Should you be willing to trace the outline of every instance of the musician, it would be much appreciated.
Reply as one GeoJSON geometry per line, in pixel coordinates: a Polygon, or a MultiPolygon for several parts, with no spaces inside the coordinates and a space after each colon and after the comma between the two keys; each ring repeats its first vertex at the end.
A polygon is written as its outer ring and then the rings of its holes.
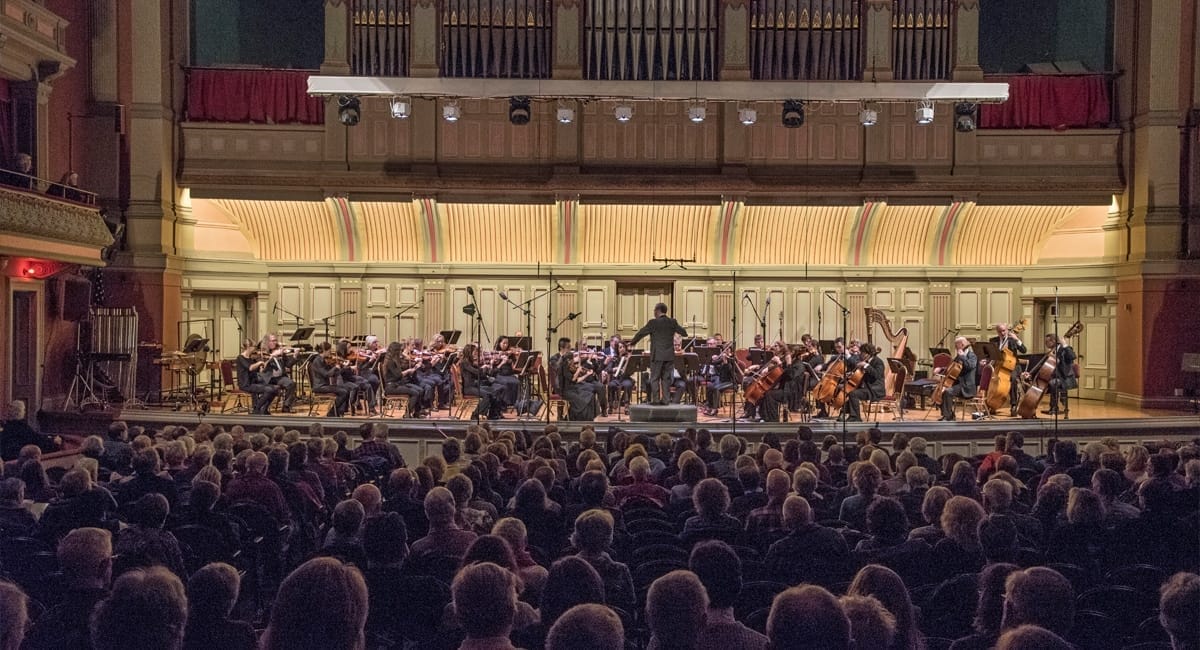
{"type": "Polygon", "coordinates": [[[978,390],[976,380],[978,360],[966,337],[959,336],[955,338],[954,343],[957,355],[955,360],[961,364],[961,369],[953,385],[944,392],[941,403],[941,421],[955,421],[954,398],[969,398],[975,396],[978,390]]]}
{"type": "Polygon", "coordinates": [[[858,360],[854,367],[863,370],[863,377],[858,386],[847,395],[846,406],[842,413],[841,418],[851,422],[861,422],[861,402],[865,399],[869,401],[882,399],[886,393],[884,361],[878,356],[878,350],[871,342],[860,344],[858,360]]]}
{"type": "MultiPolygon", "coordinates": [[[[1077,387],[1078,383],[1074,368],[1077,358],[1076,354],[1065,338],[1060,339],[1056,334],[1050,333],[1043,338],[1048,353],[1053,352],[1056,359],[1055,370],[1048,384],[1047,391],[1049,395],[1049,409],[1042,412],[1047,415],[1057,415],[1059,411],[1059,399],[1063,397],[1065,413],[1065,396],[1067,391],[1077,387]]],[[[1032,377],[1036,377],[1041,366],[1046,360],[1046,356],[1022,375],[1026,381],[1030,381],[1032,377]]]]}
{"type": "MultiPolygon", "coordinates": [[[[1009,350],[1016,354],[1025,354],[1027,350],[1025,345],[1006,323],[999,323],[995,326],[996,336],[991,337],[989,341],[994,344],[1001,350],[1009,350]]],[[[1020,397],[1018,382],[1011,381],[1009,399],[1010,407],[1010,416],[1015,416],[1020,397]]]]}
{"type": "Polygon", "coordinates": [[[610,345],[615,345],[615,352],[612,358],[612,366],[610,370],[610,378],[608,386],[610,408],[614,403],[617,409],[628,405],[632,398],[634,383],[631,372],[628,368],[628,358],[630,354],[629,350],[619,337],[614,337],[615,341],[610,345]]]}
{"type": "Polygon", "coordinates": [[[269,406],[282,388],[268,382],[263,372],[270,361],[269,359],[259,359],[259,352],[256,342],[247,338],[243,343],[242,351],[236,359],[236,368],[238,389],[252,396],[252,413],[258,415],[269,415],[269,406]]]}
{"type": "Polygon", "coordinates": [[[591,349],[582,339],[578,344],[575,357],[583,367],[590,371],[586,380],[590,383],[597,384],[594,391],[601,412],[607,415],[609,409],[607,384],[609,380],[607,369],[608,358],[599,351],[591,349]]]}
{"type": "MultiPolygon", "coordinates": [[[[719,353],[712,357],[711,363],[702,368],[700,382],[705,388],[706,397],[705,414],[711,416],[715,415],[719,412],[721,396],[721,392],[736,386],[732,357],[732,351],[728,349],[721,349],[719,353]]],[[[720,347],[721,343],[714,337],[707,340],[707,347],[720,347]]]]}
{"type": "Polygon", "coordinates": [[[294,380],[290,377],[289,373],[295,362],[295,357],[290,354],[286,354],[279,344],[278,337],[274,334],[266,334],[260,348],[272,356],[266,370],[270,372],[269,384],[278,387],[283,394],[282,413],[293,413],[297,388],[294,380]]]}
{"type": "Polygon", "coordinates": [[[593,371],[581,364],[579,357],[568,351],[560,358],[559,384],[562,398],[568,402],[569,406],[568,418],[573,421],[590,421],[595,419],[596,413],[596,392],[600,385],[595,382],[589,382],[590,375],[593,371]]]}
{"type": "MultiPolygon", "coordinates": [[[[448,409],[451,402],[452,392],[452,381],[448,371],[449,365],[452,361],[449,357],[453,352],[446,344],[443,336],[439,333],[433,339],[417,373],[418,382],[431,386],[433,390],[436,403],[433,407],[434,411],[448,409]]],[[[417,347],[419,351],[421,345],[418,340],[417,347]]]]}
{"type": "Polygon", "coordinates": [[[348,412],[351,395],[350,387],[336,383],[342,372],[342,366],[337,359],[332,350],[332,346],[328,341],[324,341],[316,347],[317,354],[309,361],[309,372],[313,393],[330,394],[335,395],[335,403],[332,409],[328,412],[327,416],[340,416],[348,412]]]}
{"type": "Polygon", "coordinates": [[[344,338],[339,340],[336,349],[336,353],[344,362],[341,372],[342,384],[350,390],[350,403],[352,407],[356,404],[360,396],[366,400],[370,415],[377,415],[376,406],[376,397],[369,381],[361,375],[358,366],[358,352],[351,344],[350,340],[344,338]]]}
{"type": "Polygon", "coordinates": [[[606,356],[613,357],[617,356],[618,352],[617,353],[618,348],[623,342],[621,336],[618,334],[613,334],[608,341],[602,351],[606,356]]]}
{"type": "Polygon", "coordinates": [[[494,370],[491,374],[494,386],[501,396],[505,404],[516,404],[520,387],[520,381],[514,365],[520,353],[519,349],[512,346],[509,337],[503,336],[497,341],[496,348],[498,356],[494,364],[494,370]]]}
{"type": "Polygon", "coordinates": [[[407,418],[420,418],[431,404],[433,393],[432,387],[419,384],[415,376],[417,369],[416,363],[407,356],[408,347],[398,342],[392,342],[388,347],[386,354],[381,365],[381,369],[385,395],[408,395],[407,418]]]}
{"type": "Polygon", "coordinates": [[[796,367],[793,363],[793,358],[789,346],[780,341],[772,345],[771,352],[773,353],[772,362],[782,368],[782,373],[772,386],[764,393],[757,406],[758,421],[775,422],[780,422],[779,409],[781,405],[787,405],[790,401],[790,386],[796,377],[796,367]]]}
{"type": "Polygon", "coordinates": [[[377,336],[373,335],[367,335],[364,340],[364,347],[359,349],[358,373],[371,387],[372,393],[377,394],[382,382],[378,374],[378,367],[379,357],[385,352],[377,336]]]}
{"type": "Polygon", "coordinates": [[[668,309],[666,303],[657,303],[654,309],[654,318],[650,319],[642,329],[638,331],[630,343],[631,349],[642,339],[649,335],[651,343],[650,355],[651,359],[650,380],[650,404],[666,405],[670,397],[670,386],[673,380],[675,355],[674,344],[674,335],[686,336],[687,332],[676,320],[667,315],[668,309]]]}
{"type": "Polygon", "coordinates": [[[464,346],[462,356],[459,365],[462,381],[462,394],[479,397],[475,410],[471,415],[471,420],[476,420],[485,415],[490,420],[500,420],[504,404],[498,388],[493,385],[491,373],[493,369],[483,365],[479,347],[474,343],[469,343],[464,346]]]}

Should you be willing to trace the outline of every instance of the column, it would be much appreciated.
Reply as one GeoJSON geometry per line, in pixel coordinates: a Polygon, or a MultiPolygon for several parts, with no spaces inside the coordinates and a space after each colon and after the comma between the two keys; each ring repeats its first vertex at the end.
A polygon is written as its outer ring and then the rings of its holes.
{"type": "Polygon", "coordinates": [[[891,0],[867,0],[864,26],[865,66],[863,76],[863,81],[890,81],[893,77],[892,48],[892,10],[893,4],[891,0]]]}
{"type": "Polygon", "coordinates": [[[958,0],[955,7],[954,39],[955,43],[954,58],[952,62],[952,80],[957,81],[977,81],[983,79],[983,72],[979,64],[978,46],[979,42],[979,0],[958,0]]]}
{"type": "Polygon", "coordinates": [[[351,2],[344,0],[326,0],[325,7],[325,56],[319,72],[324,75],[349,75],[351,71],[349,49],[351,27],[351,2]]]}
{"type": "Polygon", "coordinates": [[[750,50],[749,39],[750,3],[746,0],[725,0],[722,4],[721,38],[722,46],[721,67],[718,78],[723,81],[745,81],[751,78],[749,55],[750,50]]]}
{"type": "Polygon", "coordinates": [[[411,57],[409,73],[411,77],[437,77],[439,73],[438,52],[438,41],[441,29],[436,3],[432,0],[414,0],[411,11],[410,35],[411,39],[411,57]]]}
{"type": "Polygon", "coordinates": [[[579,0],[557,0],[553,7],[553,35],[554,49],[552,65],[552,79],[582,79],[582,65],[583,49],[580,40],[582,32],[582,8],[579,0]]]}

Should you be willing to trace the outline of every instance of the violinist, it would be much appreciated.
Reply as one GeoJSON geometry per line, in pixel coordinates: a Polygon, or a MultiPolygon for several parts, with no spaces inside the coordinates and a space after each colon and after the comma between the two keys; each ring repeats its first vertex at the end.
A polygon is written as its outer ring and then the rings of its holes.
{"type": "MultiPolygon", "coordinates": [[[[712,359],[711,363],[701,369],[701,382],[706,388],[706,403],[702,411],[709,416],[714,416],[719,412],[721,395],[722,391],[736,387],[733,365],[731,347],[724,347],[712,359]]],[[[714,337],[707,341],[708,347],[717,347],[722,344],[714,337]]]]}
{"type": "MultiPolygon", "coordinates": [[[[452,390],[452,382],[448,371],[449,365],[446,361],[452,352],[446,344],[443,336],[439,333],[434,338],[427,352],[422,355],[423,359],[420,367],[416,374],[419,382],[432,387],[436,403],[433,407],[434,411],[448,409],[451,402],[452,390]]],[[[418,352],[421,346],[419,340],[416,345],[418,352]]]]}
{"type": "Polygon", "coordinates": [[[433,393],[432,387],[418,383],[415,376],[417,365],[407,354],[407,346],[394,342],[389,345],[381,365],[381,369],[385,395],[408,395],[407,417],[414,418],[421,417],[430,405],[433,393]]]}
{"type": "MultiPolygon", "coordinates": [[[[1048,415],[1057,415],[1059,411],[1059,400],[1065,395],[1066,391],[1077,387],[1078,383],[1074,368],[1077,358],[1076,354],[1066,338],[1060,339],[1056,334],[1050,333],[1043,338],[1048,352],[1053,352],[1057,361],[1054,372],[1049,382],[1047,391],[1049,395],[1049,409],[1042,412],[1048,415]]],[[[1022,374],[1023,379],[1030,381],[1032,377],[1036,377],[1041,366],[1047,358],[1043,359],[1022,374]]]]}
{"type": "Polygon", "coordinates": [[[945,391],[941,404],[941,421],[954,421],[954,398],[969,398],[975,396],[977,392],[976,377],[978,365],[978,360],[966,337],[959,336],[955,339],[954,344],[956,351],[955,361],[961,364],[961,370],[953,385],[945,391]]]}
{"type": "Polygon", "coordinates": [[[357,359],[358,357],[357,367],[359,376],[369,384],[371,395],[378,395],[379,389],[382,383],[378,373],[379,358],[384,352],[382,345],[376,335],[366,335],[364,342],[364,346],[358,349],[357,359]]]}
{"type": "Polygon", "coordinates": [[[520,387],[520,380],[517,375],[514,365],[520,353],[520,349],[512,346],[509,337],[503,335],[496,344],[496,357],[494,362],[493,383],[505,404],[516,404],[520,387]]]}
{"type": "Polygon", "coordinates": [[[342,363],[341,373],[342,385],[349,389],[349,401],[352,407],[356,404],[359,398],[365,398],[370,415],[377,415],[375,394],[369,381],[360,374],[357,366],[358,352],[351,344],[350,340],[344,338],[339,340],[336,349],[336,354],[342,363]]]}
{"type": "Polygon", "coordinates": [[[758,404],[757,415],[757,421],[776,422],[780,420],[779,408],[781,404],[788,404],[788,398],[787,386],[792,381],[795,368],[789,347],[781,341],[777,341],[771,348],[773,355],[771,362],[783,368],[783,373],[775,383],[763,396],[758,404]]]}
{"type": "Polygon", "coordinates": [[[858,387],[852,390],[847,396],[846,406],[840,418],[850,422],[861,422],[861,402],[865,399],[869,401],[882,399],[886,393],[885,378],[885,369],[883,361],[878,355],[878,350],[871,342],[860,344],[857,362],[854,367],[863,371],[863,375],[858,387]]]}
{"type": "Polygon", "coordinates": [[[610,377],[607,368],[608,358],[600,351],[591,349],[582,339],[578,344],[576,358],[583,367],[590,371],[586,381],[595,385],[594,390],[600,411],[607,415],[608,411],[608,390],[607,386],[610,377]]]}
{"type": "MultiPolygon", "coordinates": [[[[991,337],[989,341],[994,344],[1001,350],[1009,350],[1016,354],[1025,354],[1027,350],[1025,345],[1006,323],[999,323],[995,325],[996,336],[991,337]]],[[[1009,391],[1010,415],[1015,416],[1021,394],[1019,388],[1018,382],[1012,380],[1009,391]]]]}
{"type": "Polygon", "coordinates": [[[619,337],[615,337],[610,344],[614,352],[610,360],[611,365],[608,386],[610,408],[615,403],[616,409],[627,407],[632,398],[634,383],[631,372],[628,367],[628,360],[631,353],[619,337]]]}
{"type": "Polygon", "coordinates": [[[575,421],[589,421],[594,420],[596,415],[595,400],[598,383],[588,381],[593,371],[581,364],[580,359],[568,350],[561,356],[559,364],[560,370],[559,384],[562,398],[569,403],[569,419],[575,421]]]}
{"type": "Polygon", "coordinates": [[[335,403],[332,409],[328,412],[327,416],[341,416],[348,411],[350,400],[350,390],[347,386],[336,384],[337,379],[342,373],[342,366],[332,350],[332,346],[327,340],[317,345],[316,349],[317,353],[309,363],[309,373],[313,393],[330,394],[335,395],[335,403]]]}
{"type": "Polygon", "coordinates": [[[264,370],[270,361],[270,357],[261,359],[256,343],[250,339],[245,339],[243,343],[243,348],[236,361],[236,368],[238,389],[252,396],[252,413],[258,415],[269,415],[269,406],[279,392],[280,388],[267,382],[264,370]]]}
{"type": "Polygon", "coordinates": [[[475,343],[469,343],[464,346],[459,366],[461,374],[463,395],[478,397],[477,405],[471,416],[471,420],[476,420],[486,415],[489,420],[499,420],[502,416],[503,402],[498,389],[493,384],[491,373],[495,371],[490,367],[483,365],[482,358],[479,348],[475,343]]]}
{"type": "Polygon", "coordinates": [[[269,384],[278,387],[283,394],[282,413],[293,413],[297,388],[294,380],[290,377],[289,373],[295,362],[294,354],[285,354],[284,349],[280,347],[278,337],[274,334],[267,334],[261,342],[260,349],[270,355],[270,360],[263,372],[269,372],[269,384]]]}

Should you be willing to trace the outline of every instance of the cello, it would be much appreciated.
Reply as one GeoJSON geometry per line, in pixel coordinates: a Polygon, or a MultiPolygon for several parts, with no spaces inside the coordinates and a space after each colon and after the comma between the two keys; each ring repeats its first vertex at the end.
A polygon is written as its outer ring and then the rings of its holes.
{"type": "MultiPolygon", "coordinates": [[[[1054,378],[1058,362],[1054,349],[1050,349],[1040,363],[1036,377],[1032,378],[1031,384],[1022,397],[1018,407],[1018,413],[1022,419],[1032,419],[1036,418],[1039,403],[1048,390],[1050,381],[1054,378]]],[[[1072,338],[1083,330],[1083,323],[1077,320],[1072,326],[1059,340],[1059,346],[1062,340],[1072,338]]]]}
{"type": "Polygon", "coordinates": [[[934,406],[941,406],[946,391],[953,386],[960,374],[963,367],[961,361],[955,360],[947,367],[944,375],[932,393],[931,402],[934,406]]]}
{"type": "MultiPolygon", "coordinates": [[[[1016,369],[1017,361],[1016,354],[1010,349],[1006,348],[1001,351],[1001,358],[998,363],[994,365],[992,377],[986,392],[985,405],[992,411],[1000,410],[1008,400],[1011,390],[1011,373],[1016,369]]],[[[1011,334],[1020,334],[1025,328],[1029,319],[1023,318],[1011,330],[1011,334]]]]}
{"type": "Polygon", "coordinates": [[[777,356],[771,359],[767,364],[754,375],[754,379],[746,388],[744,392],[744,401],[755,406],[781,377],[784,371],[777,356]]]}

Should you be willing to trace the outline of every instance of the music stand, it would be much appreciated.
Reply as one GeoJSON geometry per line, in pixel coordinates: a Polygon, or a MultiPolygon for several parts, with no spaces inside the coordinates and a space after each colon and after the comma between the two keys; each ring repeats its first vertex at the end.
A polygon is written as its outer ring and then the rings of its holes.
{"type": "Polygon", "coordinates": [[[978,341],[971,344],[971,348],[975,353],[979,361],[985,361],[989,363],[995,363],[1003,358],[1003,356],[997,345],[993,343],[984,341],[978,341]]]}
{"type": "Polygon", "coordinates": [[[513,365],[514,370],[520,375],[524,375],[533,369],[534,365],[532,362],[540,357],[541,351],[522,351],[513,365]]]}
{"type": "Polygon", "coordinates": [[[713,359],[719,352],[722,349],[718,347],[700,346],[693,349],[698,356],[700,366],[711,365],[713,359]]]}
{"type": "Polygon", "coordinates": [[[197,337],[198,338],[189,338],[183,350],[184,354],[194,354],[205,349],[209,342],[209,339],[197,337]]]}
{"type": "Polygon", "coordinates": [[[952,358],[957,355],[952,354],[948,348],[940,347],[930,347],[929,350],[931,358],[936,358],[938,354],[947,354],[952,358]]]}
{"type": "Polygon", "coordinates": [[[290,337],[290,342],[295,343],[301,343],[310,339],[315,331],[315,327],[308,326],[297,328],[290,337]]]}
{"type": "Polygon", "coordinates": [[[822,356],[826,357],[837,354],[836,349],[836,342],[832,340],[820,340],[818,343],[818,349],[822,356]]]}
{"type": "Polygon", "coordinates": [[[640,352],[636,351],[630,353],[629,359],[626,365],[625,371],[631,378],[635,378],[637,386],[635,393],[640,397],[642,390],[642,373],[649,370],[649,354],[645,352],[640,352]]]}
{"type": "Polygon", "coordinates": [[[771,351],[760,348],[751,348],[748,355],[750,362],[754,365],[761,365],[767,362],[774,356],[771,351]]]}
{"type": "Polygon", "coordinates": [[[682,349],[687,350],[694,349],[703,345],[707,342],[707,338],[697,337],[686,337],[682,339],[681,345],[682,349]]]}
{"type": "Polygon", "coordinates": [[[462,332],[458,330],[447,330],[438,332],[443,338],[447,345],[453,345],[457,343],[461,337],[462,332]]]}
{"type": "Polygon", "coordinates": [[[675,359],[677,363],[682,361],[683,370],[679,373],[685,384],[684,390],[688,390],[689,383],[692,389],[689,392],[692,399],[692,404],[696,405],[697,398],[695,381],[690,381],[698,371],[700,366],[698,353],[693,352],[687,352],[683,353],[677,353],[675,359]]]}

